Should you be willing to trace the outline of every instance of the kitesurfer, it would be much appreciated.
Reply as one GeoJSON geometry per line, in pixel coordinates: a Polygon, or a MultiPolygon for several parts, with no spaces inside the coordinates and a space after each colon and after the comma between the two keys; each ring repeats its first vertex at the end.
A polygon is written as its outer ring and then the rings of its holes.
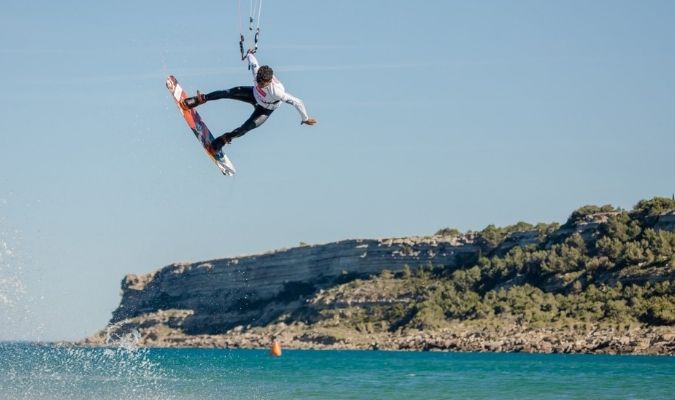
{"type": "Polygon", "coordinates": [[[230,89],[216,91],[206,94],[197,91],[197,95],[183,100],[181,104],[184,108],[189,109],[196,107],[209,101],[223,99],[232,99],[246,102],[254,106],[254,110],[250,117],[239,127],[214,139],[211,145],[211,151],[215,154],[226,144],[231,142],[235,138],[240,137],[263,124],[274,111],[284,102],[293,105],[301,116],[301,124],[312,125],[317,123],[316,119],[309,116],[301,99],[295,97],[286,91],[283,85],[274,75],[273,69],[267,65],[260,66],[254,54],[255,49],[248,49],[246,59],[253,74],[254,86],[238,86],[230,89]]]}

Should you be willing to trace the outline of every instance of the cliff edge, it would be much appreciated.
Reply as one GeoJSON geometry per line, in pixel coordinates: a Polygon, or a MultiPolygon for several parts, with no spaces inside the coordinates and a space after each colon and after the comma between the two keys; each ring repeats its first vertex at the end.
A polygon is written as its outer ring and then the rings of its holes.
{"type": "Polygon", "coordinates": [[[122,282],[122,299],[107,327],[79,344],[89,345],[112,345],[132,334],[142,346],[168,346],[267,347],[272,340],[281,340],[285,347],[306,348],[328,348],[569,352],[675,354],[675,201],[657,198],[640,202],[631,212],[610,207],[585,206],[575,211],[564,225],[519,223],[502,229],[489,225],[483,231],[462,233],[446,228],[432,236],[382,239],[355,239],[319,245],[306,245],[262,254],[190,263],[176,263],[146,275],[127,275],[122,282]]]}

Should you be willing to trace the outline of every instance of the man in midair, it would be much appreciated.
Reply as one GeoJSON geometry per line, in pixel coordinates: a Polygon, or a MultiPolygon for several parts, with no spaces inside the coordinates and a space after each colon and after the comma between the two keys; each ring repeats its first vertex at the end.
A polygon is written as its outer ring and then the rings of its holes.
{"type": "Polygon", "coordinates": [[[240,86],[225,90],[216,91],[206,94],[198,92],[196,96],[184,99],[181,104],[184,108],[189,109],[196,107],[208,101],[223,99],[232,99],[246,102],[254,106],[254,110],[250,117],[239,127],[214,139],[211,145],[211,151],[215,154],[226,144],[263,124],[272,113],[283,102],[293,105],[300,114],[302,119],[300,124],[313,125],[318,121],[308,115],[302,100],[287,93],[283,85],[274,75],[272,68],[266,65],[260,66],[254,54],[254,50],[249,49],[246,57],[254,79],[254,86],[240,86]]]}

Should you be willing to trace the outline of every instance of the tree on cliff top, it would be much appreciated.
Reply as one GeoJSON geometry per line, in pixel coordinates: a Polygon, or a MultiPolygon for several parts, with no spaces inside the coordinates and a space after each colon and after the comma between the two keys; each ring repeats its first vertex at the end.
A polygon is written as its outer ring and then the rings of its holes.
{"type": "Polygon", "coordinates": [[[461,235],[461,233],[458,229],[446,227],[437,231],[434,235],[437,236],[442,236],[457,237],[461,235]]]}
{"type": "Polygon", "coordinates": [[[641,200],[635,205],[634,210],[639,213],[646,217],[656,216],[662,214],[675,211],[675,200],[667,198],[661,197],[655,197],[649,200],[641,200]]]}

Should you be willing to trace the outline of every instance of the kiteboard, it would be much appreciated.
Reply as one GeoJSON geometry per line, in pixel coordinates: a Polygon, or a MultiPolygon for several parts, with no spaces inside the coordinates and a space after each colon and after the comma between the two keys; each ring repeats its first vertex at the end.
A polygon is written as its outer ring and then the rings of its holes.
{"type": "Polygon", "coordinates": [[[218,153],[213,153],[211,149],[210,143],[214,140],[213,136],[199,114],[195,109],[186,109],[181,106],[180,101],[189,97],[172,74],[166,79],[166,85],[181,113],[187,123],[211,160],[215,163],[222,173],[227,176],[233,176],[236,172],[234,166],[227,156],[223,153],[222,148],[218,153]]]}

